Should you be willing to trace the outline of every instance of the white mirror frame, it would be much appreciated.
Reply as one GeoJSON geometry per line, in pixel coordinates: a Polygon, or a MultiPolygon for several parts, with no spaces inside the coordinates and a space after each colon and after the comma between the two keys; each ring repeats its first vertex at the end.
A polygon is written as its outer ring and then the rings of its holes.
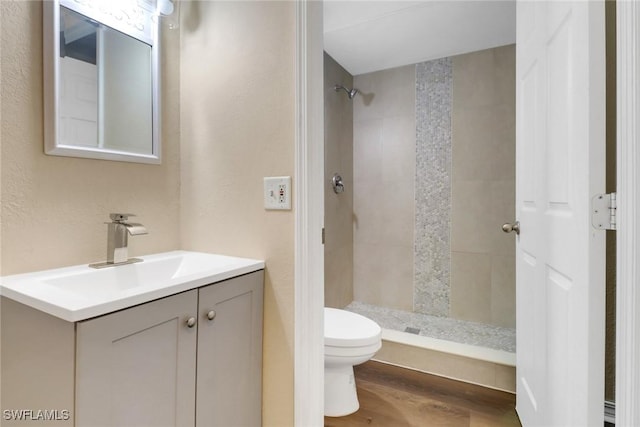
{"type": "Polygon", "coordinates": [[[153,13],[145,11],[144,19],[146,24],[144,30],[140,31],[128,26],[112,16],[101,15],[98,7],[87,6],[92,0],[44,0],[43,5],[43,67],[44,99],[44,129],[45,153],[49,155],[109,160],[153,164],[161,164],[160,111],[159,20],[153,13]],[[151,46],[152,116],[152,154],[131,153],[125,151],[69,145],[61,142],[59,136],[60,86],[59,88],[60,66],[58,59],[60,55],[60,9],[61,5],[89,17],[94,20],[131,36],[146,43],[151,46]]]}

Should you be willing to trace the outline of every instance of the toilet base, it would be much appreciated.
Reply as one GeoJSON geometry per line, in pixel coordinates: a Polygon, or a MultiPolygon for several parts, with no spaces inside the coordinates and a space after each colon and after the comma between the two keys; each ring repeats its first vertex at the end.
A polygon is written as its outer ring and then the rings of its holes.
{"type": "Polygon", "coordinates": [[[335,417],[345,416],[356,412],[359,408],[359,402],[357,396],[355,378],[352,365],[330,366],[325,365],[324,392],[324,416],[335,417]]]}

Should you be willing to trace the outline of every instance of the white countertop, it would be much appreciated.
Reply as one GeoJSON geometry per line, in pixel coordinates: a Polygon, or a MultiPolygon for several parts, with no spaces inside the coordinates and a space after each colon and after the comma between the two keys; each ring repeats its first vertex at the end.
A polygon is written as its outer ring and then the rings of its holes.
{"type": "Polygon", "coordinates": [[[143,262],[100,269],[91,268],[87,265],[82,265],[22,274],[0,277],[0,295],[60,318],[72,322],[79,321],[98,316],[230,278],[264,269],[265,261],[188,251],[174,251],[140,257],[143,262]]]}

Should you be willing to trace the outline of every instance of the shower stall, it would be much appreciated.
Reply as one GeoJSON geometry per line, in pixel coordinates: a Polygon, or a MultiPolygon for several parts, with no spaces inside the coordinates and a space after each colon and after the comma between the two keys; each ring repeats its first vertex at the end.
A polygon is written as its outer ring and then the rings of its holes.
{"type": "MultiPolygon", "coordinates": [[[[447,352],[451,349],[458,356],[477,358],[513,368],[515,361],[515,235],[502,232],[502,223],[514,217],[515,197],[515,48],[511,45],[355,76],[351,76],[325,52],[325,306],[350,309],[376,321],[384,328],[382,358],[391,357],[398,350],[393,343],[447,352]],[[334,192],[331,180],[337,173],[341,178],[343,192],[334,192]]],[[[510,389],[510,384],[494,384],[498,388],[510,389]]]]}

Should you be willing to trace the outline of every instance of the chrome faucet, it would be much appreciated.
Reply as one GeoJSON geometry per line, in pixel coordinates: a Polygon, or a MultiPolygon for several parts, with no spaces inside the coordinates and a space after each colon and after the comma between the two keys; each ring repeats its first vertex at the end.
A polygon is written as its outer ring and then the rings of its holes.
{"type": "Polygon", "coordinates": [[[111,213],[110,216],[112,222],[108,223],[108,238],[107,259],[104,263],[91,264],[89,267],[100,268],[124,264],[129,264],[142,261],[141,259],[135,258],[128,258],[128,235],[134,236],[148,234],[147,230],[142,224],[127,222],[128,218],[135,214],[119,213],[111,213]]]}

